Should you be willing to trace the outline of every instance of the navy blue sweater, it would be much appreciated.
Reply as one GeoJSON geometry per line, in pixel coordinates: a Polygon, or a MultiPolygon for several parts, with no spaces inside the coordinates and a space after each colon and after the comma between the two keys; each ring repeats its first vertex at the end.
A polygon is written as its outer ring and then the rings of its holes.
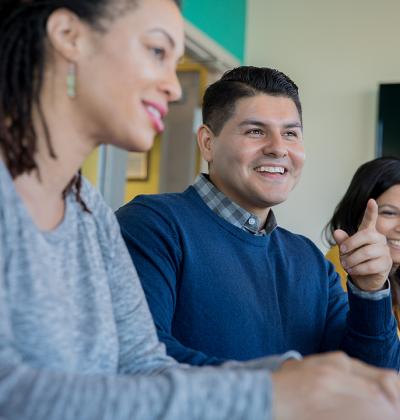
{"type": "Polygon", "coordinates": [[[218,364],[227,359],[246,360],[296,349],[304,355],[339,349],[374,365],[398,368],[400,357],[399,343],[396,332],[396,324],[392,314],[390,298],[374,301],[343,293],[338,276],[319,250],[306,238],[278,227],[268,236],[254,236],[230,224],[210,210],[193,188],[189,187],[184,193],[138,197],[117,211],[117,215],[125,241],[140,277],[160,338],[166,345],[168,353],[179,361],[196,365],[218,364]]]}

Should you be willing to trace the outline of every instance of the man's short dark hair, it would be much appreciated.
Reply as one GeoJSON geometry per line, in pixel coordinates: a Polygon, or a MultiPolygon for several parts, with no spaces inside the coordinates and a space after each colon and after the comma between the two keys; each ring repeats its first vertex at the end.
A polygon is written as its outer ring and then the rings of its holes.
{"type": "Polygon", "coordinates": [[[242,66],[228,71],[217,81],[209,86],[206,91],[203,100],[202,110],[203,118],[203,123],[209,127],[215,135],[219,135],[224,125],[234,114],[236,102],[240,99],[248,97],[252,97],[261,94],[265,94],[278,97],[286,97],[293,100],[298,111],[301,121],[302,119],[302,112],[297,85],[287,76],[283,73],[277,70],[264,67],[242,66]]]}

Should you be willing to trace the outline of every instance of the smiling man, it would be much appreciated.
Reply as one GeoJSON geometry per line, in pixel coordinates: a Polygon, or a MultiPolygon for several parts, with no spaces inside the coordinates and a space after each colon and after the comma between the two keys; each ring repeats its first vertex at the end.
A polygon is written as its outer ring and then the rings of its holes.
{"type": "Polygon", "coordinates": [[[305,159],[303,140],[302,113],[297,86],[281,72],[267,68],[241,67],[228,72],[206,90],[203,105],[203,123],[198,132],[198,141],[202,156],[209,163],[209,175],[201,174],[187,190],[182,193],[138,197],[117,212],[123,235],[142,282],[160,339],[165,343],[169,354],[180,361],[196,365],[219,364],[228,359],[246,360],[296,349],[304,355],[339,349],[374,365],[399,368],[399,343],[390,304],[390,290],[387,279],[391,264],[388,248],[383,236],[376,232],[376,203],[369,204],[359,231],[349,238],[344,231],[337,232],[336,238],[342,250],[342,261],[351,271],[348,295],[343,292],[333,267],[307,238],[292,233],[278,226],[271,208],[285,201],[299,179],[305,159]]]}

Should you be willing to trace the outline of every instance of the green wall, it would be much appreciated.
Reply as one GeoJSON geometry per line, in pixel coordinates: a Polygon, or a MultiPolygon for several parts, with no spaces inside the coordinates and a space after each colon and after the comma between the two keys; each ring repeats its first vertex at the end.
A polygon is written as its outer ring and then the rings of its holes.
{"type": "Polygon", "coordinates": [[[227,50],[242,62],[244,58],[245,30],[247,0],[183,0],[183,7],[182,5],[183,14],[191,23],[204,32],[227,50]]]}

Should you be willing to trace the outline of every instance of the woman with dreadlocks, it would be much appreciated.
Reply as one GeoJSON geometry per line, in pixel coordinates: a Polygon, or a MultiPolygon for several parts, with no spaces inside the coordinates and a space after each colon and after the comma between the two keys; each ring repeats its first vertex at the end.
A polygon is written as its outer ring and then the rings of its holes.
{"type": "Polygon", "coordinates": [[[142,291],[113,214],[100,197],[80,176],[79,169],[87,156],[97,145],[108,143],[128,150],[145,151],[151,147],[154,135],[162,130],[168,103],[180,97],[180,88],[176,74],[176,64],[183,52],[183,21],[176,3],[171,0],[2,0],[0,6],[0,419],[74,419],[191,418],[216,418],[216,409],[222,415],[242,416],[245,411],[251,419],[263,416],[268,405],[268,375],[260,372],[190,372],[183,369],[167,370],[177,363],[165,355],[164,347],[159,343],[142,291]]]}
{"type": "MultiPolygon", "coordinates": [[[[269,375],[268,370],[224,368],[185,369],[166,356],[164,347],[159,343],[144,296],[113,215],[96,192],[80,177],[79,167],[96,145],[108,143],[130,150],[145,151],[151,147],[154,134],[162,130],[168,103],[181,95],[175,71],[176,64],[183,51],[183,22],[176,3],[170,0],[2,0],[0,4],[0,418],[45,420],[154,419],[210,419],[227,418],[272,419],[272,398],[276,419],[319,420],[324,408],[335,407],[324,420],[349,416],[353,419],[374,419],[377,412],[387,420],[397,419],[396,404],[400,401],[396,376],[363,365],[341,355],[318,356],[302,362],[290,361],[279,372],[269,375]],[[309,400],[317,378],[321,378],[318,397],[309,400]]],[[[271,369],[277,368],[284,358],[272,358],[262,363],[271,369]]]]}

